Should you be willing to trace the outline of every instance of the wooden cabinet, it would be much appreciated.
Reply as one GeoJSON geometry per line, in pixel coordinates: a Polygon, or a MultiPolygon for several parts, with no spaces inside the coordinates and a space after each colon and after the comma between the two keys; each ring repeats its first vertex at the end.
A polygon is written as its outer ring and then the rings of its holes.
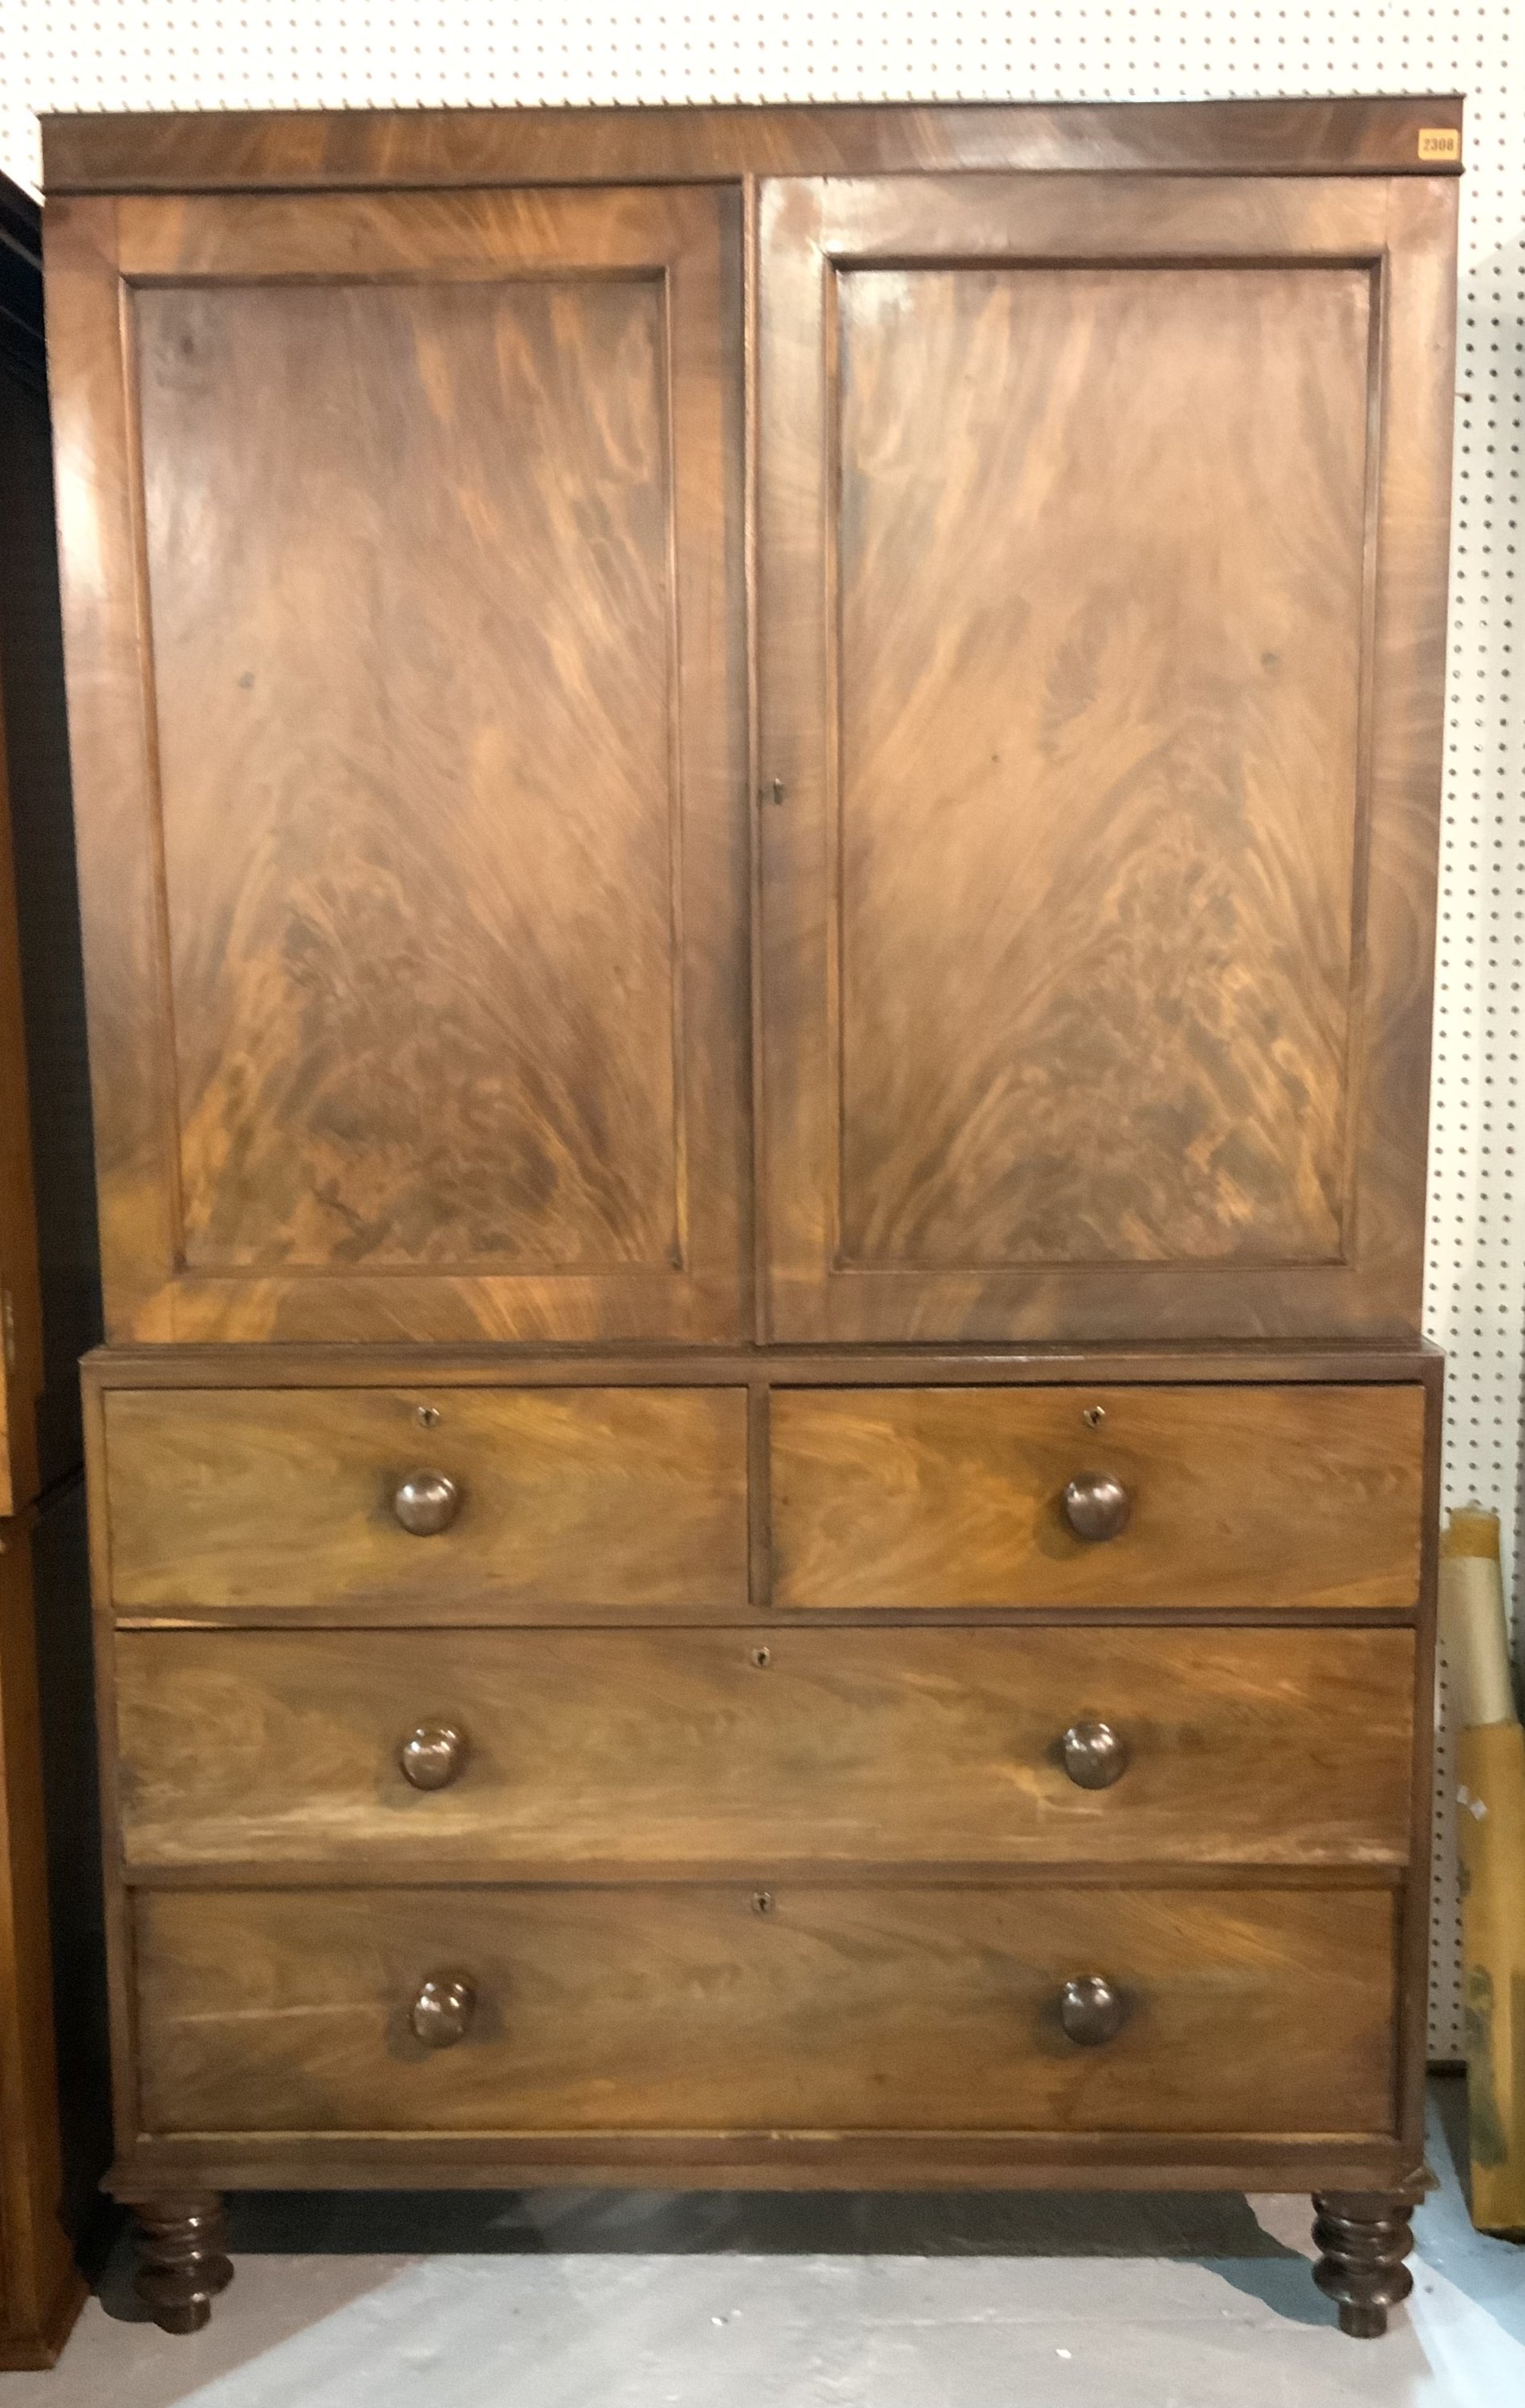
{"type": "Polygon", "coordinates": [[[107,2150],[99,1880],[90,1687],[90,1636],[77,1355],[100,1334],[90,1142],[43,339],[40,229],[36,203],[0,177],[0,2368],[45,2368],[55,2360],[85,2294],[75,2249],[94,2217],[107,2150]]]}
{"type": "Polygon", "coordinates": [[[1325,2201],[1320,2280],[1363,2332],[1403,2293],[1404,2209],[1417,2193],[1439,1361],[1417,1337],[1449,463],[1457,103],[54,119],[47,130],[58,441],[109,1339],[86,1373],[114,1945],[120,2195],[139,2203],[152,2312],[189,2328],[227,2276],[216,2196],[242,2182],[1182,2183],[1312,2188],[1325,2201]]]}

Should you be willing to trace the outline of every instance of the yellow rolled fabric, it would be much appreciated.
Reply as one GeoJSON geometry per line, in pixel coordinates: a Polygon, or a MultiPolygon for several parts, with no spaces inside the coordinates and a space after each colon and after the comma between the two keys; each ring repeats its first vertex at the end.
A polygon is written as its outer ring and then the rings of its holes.
{"type": "Polygon", "coordinates": [[[1525,2232],[1525,1740],[1515,1703],[1500,1567],[1498,1517],[1475,1507],[1454,1511],[1442,1540],[1440,1581],[1441,1635],[1456,1712],[1457,1823],[1462,1903],[1473,2222],[1480,2230],[1525,2232]]]}

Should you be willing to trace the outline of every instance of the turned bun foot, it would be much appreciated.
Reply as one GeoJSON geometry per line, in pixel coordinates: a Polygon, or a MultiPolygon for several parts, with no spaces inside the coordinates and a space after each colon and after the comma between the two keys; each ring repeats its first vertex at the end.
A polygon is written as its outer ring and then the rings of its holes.
{"type": "Polygon", "coordinates": [[[226,2252],[226,2232],[222,2200],[217,2194],[191,2194],[137,2202],[134,2209],[138,2259],[134,2289],[161,2329],[170,2333],[189,2333],[203,2328],[209,2320],[211,2300],[232,2279],[233,2268],[226,2252]]]}
{"type": "Polygon", "coordinates": [[[1412,2246],[1409,2206],[1386,2194],[1316,2194],[1314,2237],[1320,2253],[1313,2276],[1319,2289],[1337,2302],[1341,2330],[1354,2338],[1377,2338],[1387,2330],[1388,2310],[1410,2295],[1413,2278],[1403,2261],[1412,2246]]]}

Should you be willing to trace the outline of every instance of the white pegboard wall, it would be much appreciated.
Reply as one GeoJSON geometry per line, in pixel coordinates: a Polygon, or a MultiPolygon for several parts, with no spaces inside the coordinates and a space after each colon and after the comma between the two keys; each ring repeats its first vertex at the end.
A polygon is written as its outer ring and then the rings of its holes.
{"type": "MultiPolygon", "coordinates": [[[[1525,23],[1496,0],[1444,7],[980,7],[671,8],[611,1],[540,11],[473,0],[430,11],[337,0],[245,7],[168,0],[0,0],[0,166],[34,186],[39,174],[35,112],[50,109],[438,106],[943,98],[1161,98],[1460,90],[1468,98],[1462,239],[1448,759],[1444,827],[1426,1325],[1450,1356],[1445,1478],[1448,1501],[1473,1498],[1500,1510],[1509,1556],[1518,1561],[1525,1235],[1518,1140],[1525,847],[1517,803],[1524,731],[1515,641],[1525,336],[1525,23]]],[[[1434,2056],[1460,2054],[1455,1886],[1441,1795],[1431,2042],[1434,2056]]]]}

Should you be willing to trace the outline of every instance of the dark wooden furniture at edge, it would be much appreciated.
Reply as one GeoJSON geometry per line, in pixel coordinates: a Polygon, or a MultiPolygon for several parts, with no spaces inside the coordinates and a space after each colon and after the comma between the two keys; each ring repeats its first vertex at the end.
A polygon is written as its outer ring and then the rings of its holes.
{"type": "Polygon", "coordinates": [[[229,2276],[220,2195],[241,2185],[1167,2186],[1313,2192],[1320,2284],[1354,2335],[1384,2329],[1419,2196],[1440,1357],[1418,1338],[1444,650],[1460,102],[1412,98],[1245,103],[52,118],[45,123],[50,323],[108,1341],[85,1369],[121,2196],[138,2210],[142,2295],[165,2327],[194,2329],[229,2276]]]}
{"type": "Polygon", "coordinates": [[[75,2248],[101,2204],[96,2186],[108,2153],[101,1919],[90,1681],[90,1613],[77,1359],[100,1333],[79,939],[71,820],[43,332],[40,214],[32,198],[0,178],[0,2367],[40,2368],[55,2360],[85,2292],[75,2248]]]}

